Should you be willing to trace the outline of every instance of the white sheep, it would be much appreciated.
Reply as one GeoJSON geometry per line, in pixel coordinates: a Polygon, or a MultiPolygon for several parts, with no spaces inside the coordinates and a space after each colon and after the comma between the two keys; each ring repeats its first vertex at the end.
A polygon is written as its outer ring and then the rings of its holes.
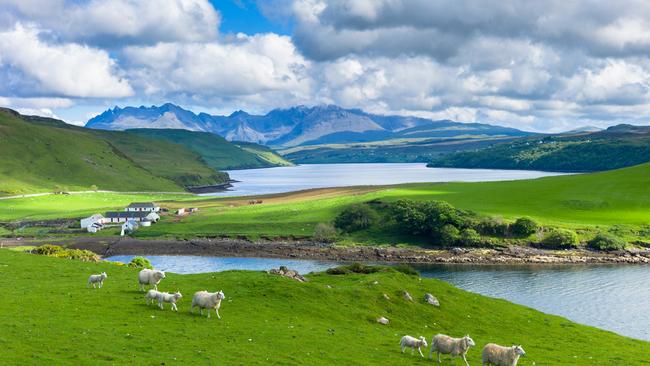
{"type": "Polygon", "coordinates": [[[220,291],[214,293],[210,293],[204,290],[195,293],[193,297],[191,308],[191,314],[195,306],[200,309],[200,313],[202,316],[202,309],[208,309],[208,318],[210,318],[210,309],[214,309],[219,319],[221,319],[219,311],[221,300],[225,299],[224,292],[220,291]]]}
{"type": "Polygon", "coordinates": [[[453,357],[457,356],[461,356],[467,366],[469,365],[466,359],[466,354],[471,346],[475,346],[475,342],[467,335],[461,338],[453,338],[443,334],[437,334],[432,339],[432,346],[429,354],[429,358],[432,358],[433,352],[437,352],[438,363],[441,363],[441,354],[448,354],[453,357]]]}
{"type": "Polygon", "coordinates": [[[144,269],[139,272],[138,279],[140,286],[140,290],[145,292],[145,285],[153,285],[154,290],[157,290],[157,284],[159,284],[161,280],[165,278],[165,274],[163,271],[147,269],[144,269]]]}
{"type": "Polygon", "coordinates": [[[156,290],[152,289],[151,289],[145,294],[145,298],[147,305],[150,305],[154,303],[154,300],[159,302],[159,298],[162,293],[156,290]]]}
{"type": "Polygon", "coordinates": [[[90,275],[88,279],[87,286],[88,287],[92,284],[93,288],[96,288],[96,284],[98,284],[99,288],[102,288],[103,284],[103,282],[107,277],[107,276],[106,272],[102,272],[101,274],[96,274],[90,275]]]}
{"type": "Polygon", "coordinates": [[[482,355],[482,365],[484,366],[488,365],[501,366],[516,366],[520,357],[526,354],[521,345],[514,345],[510,347],[505,347],[490,343],[483,348],[482,355]]]}
{"type": "Polygon", "coordinates": [[[418,352],[420,353],[421,357],[425,357],[424,356],[421,351],[421,347],[427,347],[428,345],[423,335],[418,338],[413,337],[408,335],[402,337],[400,342],[401,352],[404,353],[406,347],[410,347],[412,350],[411,355],[417,347],[418,352]]]}
{"type": "Polygon", "coordinates": [[[158,302],[160,309],[163,309],[163,302],[167,302],[171,303],[171,310],[174,311],[178,311],[177,306],[176,304],[179,299],[183,297],[181,293],[177,291],[176,293],[172,294],[170,294],[166,292],[161,293],[158,297],[158,302]]]}

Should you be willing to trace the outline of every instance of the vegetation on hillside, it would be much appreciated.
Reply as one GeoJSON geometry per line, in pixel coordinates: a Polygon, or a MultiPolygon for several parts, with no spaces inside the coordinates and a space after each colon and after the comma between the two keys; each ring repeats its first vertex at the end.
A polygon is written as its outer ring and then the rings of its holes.
{"type": "Polygon", "coordinates": [[[430,162],[429,167],[439,167],[480,168],[509,169],[526,169],[556,171],[599,171],[615,169],[640,164],[650,161],[650,129],[629,131],[625,129],[615,127],[608,130],[589,134],[575,135],[564,135],[523,138],[478,149],[453,153],[437,157],[430,162]]]}
{"type": "Polygon", "coordinates": [[[291,163],[279,156],[270,149],[253,143],[232,143],[219,136],[211,133],[172,129],[133,129],[126,132],[140,136],[144,136],[155,139],[167,141],[182,145],[199,155],[203,161],[213,168],[222,170],[237,169],[259,168],[286,165],[291,165],[291,163]]]}
{"type": "Polygon", "coordinates": [[[0,291],[8,301],[0,301],[0,340],[3,350],[0,354],[0,364],[102,365],[107,364],[172,364],[323,365],[344,364],[365,365],[414,363],[431,364],[428,360],[399,352],[399,339],[404,335],[425,336],[428,342],[436,332],[459,336],[470,334],[478,346],[468,352],[469,364],[480,364],[480,348],[489,341],[505,345],[522,344],[527,353],[520,361],[519,365],[645,365],[650,351],[650,343],[632,339],[594,328],[573,323],[561,317],[544,314],[529,308],[463,291],[441,281],[390,271],[358,270],[347,275],[310,274],[307,283],[259,272],[239,271],[186,275],[169,273],[159,286],[162,291],[181,291],[183,297],[179,302],[177,312],[146,305],[143,294],[137,290],[137,269],[105,262],[92,263],[0,250],[0,291]],[[193,292],[206,289],[212,291],[223,290],[226,296],[220,310],[221,320],[189,313],[193,292]],[[101,289],[86,288],[88,275],[102,272],[109,274],[101,289]],[[424,293],[433,293],[440,301],[440,307],[431,306],[423,301],[424,293]],[[383,316],[391,320],[389,325],[377,324],[376,319],[383,316]],[[416,301],[410,303],[403,298],[403,291],[408,291],[416,301]]]}

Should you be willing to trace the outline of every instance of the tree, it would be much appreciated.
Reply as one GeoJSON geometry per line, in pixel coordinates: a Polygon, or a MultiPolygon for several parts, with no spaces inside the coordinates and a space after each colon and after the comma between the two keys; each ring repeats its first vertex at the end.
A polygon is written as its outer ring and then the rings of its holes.
{"type": "Polygon", "coordinates": [[[439,236],[441,240],[444,245],[453,245],[457,243],[460,237],[459,230],[454,226],[450,224],[445,224],[439,231],[439,236]]]}
{"type": "Polygon", "coordinates": [[[533,220],[529,218],[523,217],[518,219],[511,225],[511,229],[514,234],[518,236],[526,237],[533,234],[537,231],[539,227],[537,223],[533,220]]]}
{"type": "Polygon", "coordinates": [[[378,215],[376,211],[365,204],[357,204],[346,208],[335,218],[334,223],[335,227],[347,232],[352,232],[368,228],[374,224],[378,219],[378,215]]]}

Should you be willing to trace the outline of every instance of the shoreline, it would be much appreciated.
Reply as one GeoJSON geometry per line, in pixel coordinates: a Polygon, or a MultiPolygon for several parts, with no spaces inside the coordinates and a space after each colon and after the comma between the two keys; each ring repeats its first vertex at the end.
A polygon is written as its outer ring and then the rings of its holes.
{"type": "Polygon", "coordinates": [[[71,248],[90,250],[103,257],[118,255],[184,255],[234,257],[253,257],[299,259],[346,262],[361,262],[435,264],[504,265],[621,264],[650,264],[650,250],[628,250],[616,252],[597,252],[583,249],[569,250],[545,250],[527,247],[512,247],[495,249],[479,248],[462,248],[440,249],[363,246],[337,246],[332,244],[297,241],[264,240],[253,242],[241,239],[222,238],[206,239],[202,238],[183,240],[138,239],[127,237],[74,237],[31,240],[27,239],[0,239],[4,247],[47,244],[65,245],[71,248]]]}

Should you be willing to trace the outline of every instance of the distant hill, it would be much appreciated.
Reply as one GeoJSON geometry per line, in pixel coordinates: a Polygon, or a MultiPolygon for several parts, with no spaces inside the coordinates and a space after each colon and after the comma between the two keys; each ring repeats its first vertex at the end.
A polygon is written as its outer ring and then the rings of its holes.
{"type": "Polygon", "coordinates": [[[211,133],[172,129],[133,129],[126,131],[127,133],[159,140],[167,141],[182,145],[200,156],[206,164],[215,169],[225,170],[234,169],[259,168],[277,166],[293,165],[269,148],[252,143],[237,144],[226,141],[223,137],[211,133]]]}
{"type": "Polygon", "coordinates": [[[650,126],[616,125],[602,131],[590,133],[552,135],[523,138],[508,142],[496,144],[481,149],[453,153],[434,158],[429,165],[436,167],[515,169],[524,169],[579,172],[608,170],[640,164],[650,161],[650,126]]]}
{"type": "Polygon", "coordinates": [[[228,116],[216,116],[203,113],[197,114],[172,104],[168,103],[161,106],[113,108],[87,121],[86,127],[97,129],[118,130],[149,128],[180,129],[208,132],[220,135],[231,141],[255,142],[274,147],[288,148],[297,146],[336,143],[351,143],[377,141],[400,138],[432,138],[466,136],[527,136],[532,134],[521,130],[477,123],[460,123],[446,120],[438,121],[406,116],[388,116],[369,114],[357,109],[345,109],[332,105],[325,105],[312,107],[300,106],[284,109],[275,109],[264,115],[252,115],[242,111],[235,112],[228,116]]]}

